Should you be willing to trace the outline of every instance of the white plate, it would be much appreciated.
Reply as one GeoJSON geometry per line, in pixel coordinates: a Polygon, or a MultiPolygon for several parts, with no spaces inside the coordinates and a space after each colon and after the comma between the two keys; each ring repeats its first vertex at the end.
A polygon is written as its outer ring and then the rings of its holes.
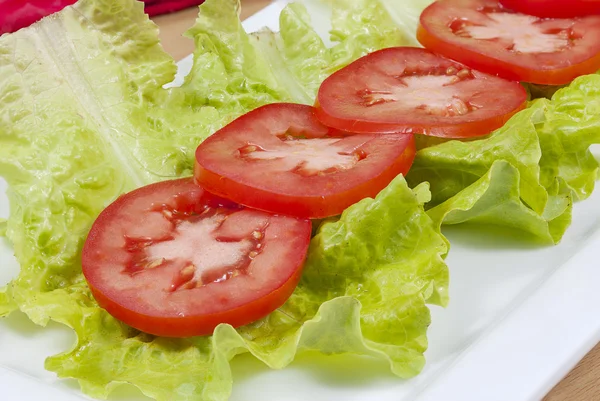
{"type": "MultiPolygon", "coordinates": [[[[444,231],[453,245],[448,261],[451,271],[451,304],[447,309],[433,308],[433,323],[429,333],[430,347],[427,353],[428,365],[417,378],[405,381],[393,377],[382,362],[362,363],[359,369],[345,357],[313,358],[301,357],[289,367],[281,371],[271,371],[246,355],[233,362],[234,385],[231,401],[307,401],[329,401],[333,400],[364,401],[537,401],[600,340],[600,320],[596,309],[600,304],[598,251],[600,247],[600,188],[590,199],[575,206],[573,224],[559,246],[539,248],[505,236],[481,235],[481,231],[458,226],[444,231]]],[[[44,358],[69,348],[74,340],[73,334],[55,324],[45,329],[37,328],[18,312],[0,322],[0,398],[7,401],[20,400],[72,401],[83,398],[73,380],[57,380],[53,374],[42,369],[44,358]]],[[[282,3],[276,3],[245,22],[246,30],[255,30],[265,25],[275,29],[282,3]]],[[[0,284],[8,281],[18,271],[10,247],[3,241],[0,245],[0,284]]],[[[145,399],[136,390],[122,390],[111,398],[125,401],[145,399]]],[[[4,217],[8,214],[7,200],[3,195],[0,199],[0,212],[4,217]]],[[[318,21],[326,21],[326,13],[313,11],[318,21]]],[[[189,67],[190,59],[181,61],[182,71],[189,67]]],[[[321,25],[322,32],[327,32],[327,26],[321,25]]]]}

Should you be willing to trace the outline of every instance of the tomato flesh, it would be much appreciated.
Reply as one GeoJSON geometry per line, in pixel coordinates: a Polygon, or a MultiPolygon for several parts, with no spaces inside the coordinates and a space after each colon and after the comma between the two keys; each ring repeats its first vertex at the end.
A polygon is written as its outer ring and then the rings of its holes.
{"type": "Polygon", "coordinates": [[[485,135],[500,127],[515,113],[525,107],[526,93],[520,84],[479,72],[454,61],[437,55],[425,49],[405,47],[398,47],[377,51],[364,57],[335,73],[325,80],[318,93],[317,117],[323,124],[347,131],[375,133],[420,133],[434,136],[458,138],[485,135]]]}
{"type": "Polygon", "coordinates": [[[116,318],[137,329],[155,335],[174,337],[184,337],[211,334],[219,323],[228,323],[235,327],[247,324],[266,316],[284,303],[291,294],[299,281],[311,234],[311,221],[276,215],[243,207],[210,194],[195,184],[192,178],[162,182],[138,189],[121,197],[103,211],[93,225],[84,246],[82,257],[83,273],[98,303],[116,318]]]}
{"type": "Polygon", "coordinates": [[[195,178],[202,187],[215,194],[254,208],[287,215],[309,218],[320,218],[337,215],[349,206],[366,197],[373,197],[399,174],[406,174],[414,158],[415,152],[413,135],[350,135],[324,126],[314,117],[314,107],[295,104],[270,104],[247,113],[211,136],[198,147],[196,154],[195,178]]]}
{"type": "Polygon", "coordinates": [[[600,14],[600,0],[500,0],[500,4],[509,9],[518,12],[543,18],[573,18],[600,14]]]}
{"type": "Polygon", "coordinates": [[[580,75],[595,73],[600,67],[600,43],[597,39],[600,35],[600,16],[589,16],[573,19],[542,19],[534,16],[516,13],[504,8],[495,0],[442,0],[434,3],[425,9],[421,15],[417,36],[420,43],[427,48],[442,55],[452,58],[473,68],[508,79],[540,84],[555,85],[567,84],[580,75]]]}

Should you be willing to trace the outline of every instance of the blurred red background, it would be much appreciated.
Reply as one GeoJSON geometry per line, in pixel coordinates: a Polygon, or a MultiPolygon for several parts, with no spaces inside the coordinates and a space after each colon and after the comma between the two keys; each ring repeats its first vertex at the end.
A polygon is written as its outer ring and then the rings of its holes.
{"type": "MultiPolygon", "coordinates": [[[[4,33],[13,32],[19,29],[30,25],[45,16],[61,10],[65,7],[76,2],[76,0],[0,0],[0,33],[4,33]]],[[[143,0],[145,4],[145,12],[151,16],[168,13],[176,11],[201,4],[204,0],[143,0]]]]}

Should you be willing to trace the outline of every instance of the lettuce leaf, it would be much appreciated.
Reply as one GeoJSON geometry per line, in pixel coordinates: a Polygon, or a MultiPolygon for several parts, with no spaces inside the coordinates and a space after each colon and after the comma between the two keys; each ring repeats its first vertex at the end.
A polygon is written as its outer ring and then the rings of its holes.
{"type": "Polygon", "coordinates": [[[305,6],[300,3],[292,3],[281,12],[279,20],[280,32],[276,33],[266,28],[250,35],[246,34],[237,16],[239,12],[237,0],[205,3],[195,25],[185,34],[195,41],[194,65],[183,86],[199,98],[198,102],[223,110],[233,106],[237,110],[250,110],[264,104],[278,101],[314,104],[317,91],[322,81],[330,74],[369,52],[386,47],[416,44],[414,37],[419,13],[431,1],[415,0],[399,3],[375,0],[330,0],[332,15],[331,46],[327,46],[312,25],[305,6]],[[393,16],[387,13],[393,9],[393,16]]]}
{"type": "Polygon", "coordinates": [[[10,214],[6,231],[22,271],[0,294],[0,317],[19,309],[40,326],[53,319],[75,329],[77,342],[73,349],[47,360],[46,367],[62,377],[76,377],[85,393],[102,399],[121,383],[130,383],[157,400],[226,400],[232,384],[229,362],[237,353],[250,352],[273,368],[286,367],[298,352],[351,353],[385,359],[398,377],[412,377],[423,368],[430,314],[426,304],[447,304],[448,271],[443,259],[448,250],[445,240],[422,206],[430,197],[426,184],[411,190],[400,176],[375,199],[366,199],[346,211],[339,220],[324,223],[312,242],[303,280],[289,302],[265,319],[237,330],[223,324],[209,337],[176,340],[147,336],[119,322],[97,306],[83,279],[79,258],[84,239],[93,220],[104,207],[122,193],[148,183],[191,174],[195,147],[203,138],[243,112],[266,102],[309,100],[315,92],[333,55],[312,29],[303,6],[291,5],[281,14],[282,33],[265,32],[248,36],[238,20],[239,3],[231,0],[208,0],[201,8],[197,23],[190,32],[197,45],[193,70],[181,88],[162,88],[174,78],[175,65],[158,44],[156,28],[143,13],[141,4],[132,0],[84,0],[29,28],[0,38],[0,152],[0,173],[9,183],[10,214]]]}
{"type": "Polygon", "coordinates": [[[192,173],[193,153],[199,141],[221,125],[224,118],[215,108],[202,106],[180,89],[163,90],[162,86],[173,79],[176,68],[175,63],[159,46],[156,27],[143,13],[143,4],[132,1],[84,1],[29,28],[0,38],[0,116],[4,122],[0,127],[0,172],[9,184],[8,196],[11,214],[6,226],[6,236],[11,242],[22,269],[19,277],[8,286],[5,296],[27,313],[37,307],[38,293],[63,288],[82,280],[78,254],[89,227],[99,212],[121,193],[151,182],[192,173]]]}
{"type": "Polygon", "coordinates": [[[331,57],[332,63],[327,73],[331,73],[368,53],[388,47],[401,46],[421,46],[416,39],[416,32],[420,13],[427,6],[433,2],[432,0],[409,0],[405,1],[383,0],[324,0],[332,5],[332,27],[330,34],[333,45],[331,49],[331,57]]]}
{"type": "Polygon", "coordinates": [[[506,160],[521,172],[520,189],[526,203],[538,213],[542,212],[547,201],[547,192],[539,181],[541,151],[535,126],[543,117],[546,105],[541,101],[531,107],[516,115],[501,128],[487,138],[471,141],[448,141],[421,149],[409,174],[409,181],[413,186],[422,181],[428,181],[431,185],[433,197],[430,207],[437,205],[456,195],[463,189],[476,181],[487,172],[496,160],[506,160]]]}
{"type": "Polygon", "coordinates": [[[78,378],[85,393],[104,399],[116,386],[125,383],[134,384],[145,394],[158,400],[224,400],[230,392],[232,383],[229,362],[236,354],[249,352],[272,368],[284,368],[298,352],[317,351],[329,354],[351,353],[386,359],[395,375],[406,378],[412,377],[421,370],[425,362],[423,354],[427,346],[426,331],[430,323],[430,314],[425,302],[445,305],[447,301],[448,271],[443,259],[448,250],[445,240],[422,208],[422,202],[430,196],[425,185],[411,191],[402,177],[398,177],[374,199],[366,199],[347,209],[338,221],[324,223],[312,241],[302,280],[294,293],[284,306],[262,320],[236,330],[228,325],[219,325],[213,336],[185,339],[164,339],[140,333],[118,322],[95,304],[85,284],[75,285],[59,292],[63,302],[50,301],[41,313],[70,326],[77,332],[78,344],[70,352],[47,359],[46,367],[61,376],[78,378]]]}
{"type": "Polygon", "coordinates": [[[441,224],[456,224],[466,222],[491,224],[511,227],[528,232],[549,243],[557,243],[570,223],[572,202],[563,180],[556,176],[550,177],[564,185],[552,183],[552,191],[541,183],[542,170],[540,163],[543,157],[542,144],[550,138],[537,132],[543,126],[550,104],[546,101],[537,101],[527,109],[517,114],[504,126],[487,138],[471,141],[449,141],[419,150],[415,163],[408,177],[413,186],[425,180],[431,184],[433,200],[428,206],[433,207],[428,213],[441,224]]]}
{"type": "Polygon", "coordinates": [[[253,39],[245,32],[239,19],[239,2],[235,0],[225,0],[220,2],[210,1],[203,4],[195,25],[185,34],[194,40],[196,47],[194,54],[194,64],[190,73],[185,80],[186,91],[194,93],[204,103],[222,110],[249,110],[264,104],[291,99],[290,90],[280,83],[264,55],[253,39]]]}
{"type": "Polygon", "coordinates": [[[568,86],[556,92],[551,101],[545,117],[544,123],[538,130],[542,152],[542,157],[540,161],[541,173],[541,183],[552,192],[557,192],[555,177],[560,177],[572,192],[575,200],[583,200],[590,196],[595,187],[598,171],[598,163],[590,151],[591,145],[600,143],[600,75],[594,74],[580,77],[575,80],[568,86]]]}
{"type": "Polygon", "coordinates": [[[484,139],[466,142],[450,141],[421,149],[407,178],[412,186],[424,181],[431,183],[433,199],[430,214],[438,223],[453,224],[468,222],[479,222],[515,228],[528,232],[548,243],[558,243],[570,225],[573,202],[587,198],[593,190],[598,171],[598,163],[588,148],[593,144],[600,143],[600,76],[593,74],[576,79],[568,86],[556,92],[551,100],[541,99],[534,102],[525,110],[517,114],[503,127],[484,139]],[[500,160],[509,163],[512,169],[507,164],[497,165],[500,160]]]}
{"type": "Polygon", "coordinates": [[[548,203],[555,209],[548,209],[541,215],[530,208],[523,202],[520,189],[522,181],[519,170],[505,160],[496,160],[485,174],[474,183],[468,186],[458,194],[428,211],[429,216],[439,224],[458,224],[466,222],[489,225],[503,226],[529,233],[547,243],[558,242],[571,221],[571,198],[565,185],[556,200],[548,203]]]}
{"type": "Polygon", "coordinates": [[[37,293],[71,285],[80,279],[78,256],[87,229],[100,210],[118,194],[159,178],[149,169],[151,157],[166,158],[170,148],[164,142],[165,154],[139,146],[138,140],[150,139],[142,127],[133,127],[128,115],[139,111],[139,99],[152,94],[151,88],[170,81],[175,69],[174,63],[159,47],[153,27],[143,18],[142,5],[132,2],[120,4],[118,8],[111,9],[111,4],[84,2],[30,28],[0,38],[0,97],[3,101],[0,110],[2,120],[6,122],[0,126],[0,172],[9,184],[10,217],[7,223],[6,235],[13,245],[16,256],[22,268],[19,277],[9,285],[6,294],[14,299],[25,312],[35,307],[37,293]],[[134,35],[139,39],[134,43],[127,39],[134,35]],[[111,16],[117,12],[121,13],[119,19],[111,16]],[[109,32],[124,32],[110,36],[109,32]]]}

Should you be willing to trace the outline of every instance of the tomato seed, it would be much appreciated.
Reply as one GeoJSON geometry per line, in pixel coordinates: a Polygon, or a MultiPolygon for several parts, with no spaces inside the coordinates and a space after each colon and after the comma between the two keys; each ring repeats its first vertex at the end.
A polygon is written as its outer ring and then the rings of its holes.
{"type": "Polygon", "coordinates": [[[367,153],[362,149],[360,149],[355,152],[355,157],[356,155],[357,161],[359,161],[365,159],[367,157],[367,153]]]}
{"type": "Polygon", "coordinates": [[[470,77],[471,73],[471,71],[467,69],[462,69],[456,74],[456,76],[462,79],[470,77]]]}
{"type": "Polygon", "coordinates": [[[258,149],[258,147],[254,145],[248,145],[239,149],[240,154],[244,155],[247,154],[254,152],[258,149]]]}
{"type": "Polygon", "coordinates": [[[155,268],[161,265],[165,262],[165,259],[163,258],[159,258],[161,259],[155,259],[155,260],[148,263],[144,268],[151,269],[155,268]]]}
{"type": "Polygon", "coordinates": [[[180,288],[187,289],[192,289],[197,287],[197,283],[193,281],[190,281],[186,283],[180,288]]]}
{"type": "Polygon", "coordinates": [[[458,70],[453,66],[449,67],[448,67],[446,71],[446,75],[450,75],[449,76],[457,74],[458,70]]]}
{"type": "Polygon", "coordinates": [[[450,112],[454,112],[455,115],[464,115],[468,113],[470,111],[468,105],[463,101],[461,99],[455,98],[452,102],[448,107],[448,108],[450,112]]]}
{"type": "Polygon", "coordinates": [[[192,276],[193,276],[196,270],[195,266],[192,264],[190,264],[186,266],[181,270],[181,274],[183,277],[192,276]]]}

